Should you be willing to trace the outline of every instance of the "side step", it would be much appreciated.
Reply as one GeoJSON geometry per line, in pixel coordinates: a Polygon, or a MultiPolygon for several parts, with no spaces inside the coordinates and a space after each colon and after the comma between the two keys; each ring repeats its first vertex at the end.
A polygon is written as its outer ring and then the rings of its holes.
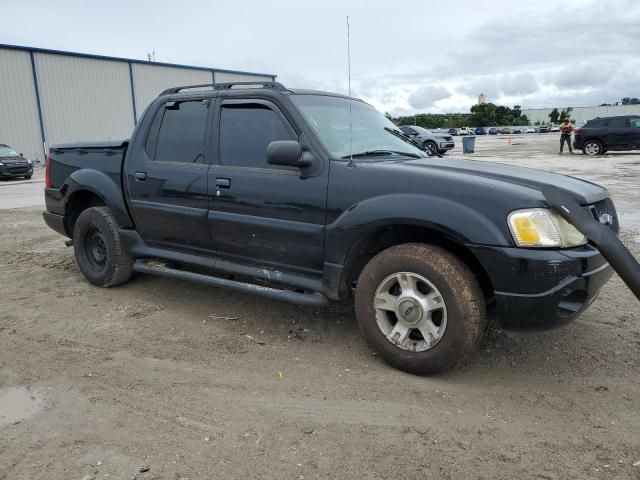
{"type": "Polygon", "coordinates": [[[327,297],[319,293],[301,293],[290,290],[279,289],[241,282],[193,272],[171,268],[162,263],[148,260],[137,260],[134,264],[133,269],[138,272],[179,279],[210,286],[221,287],[287,302],[299,305],[310,306],[325,306],[328,302],[327,297]]]}

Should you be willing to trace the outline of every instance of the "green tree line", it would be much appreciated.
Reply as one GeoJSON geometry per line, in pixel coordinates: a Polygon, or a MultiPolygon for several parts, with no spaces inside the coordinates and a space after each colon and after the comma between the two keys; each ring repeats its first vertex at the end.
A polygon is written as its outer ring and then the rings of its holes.
{"type": "Polygon", "coordinates": [[[472,126],[476,127],[499,126],[522,126],[529,125],[529,120],[526,115],[522,114],[521,107],[517,105],[513,107],[499,106],[492,103],[484,103],[486,104],[475,105],[471,107],[471,113],[462,113],[432,114],[424,113],[408,116],[393,117],[387,113],[386,116],[398,125],[406,125],[404,124],[417,125],[428,129],[443,128],[456,128],[472,126]]]}

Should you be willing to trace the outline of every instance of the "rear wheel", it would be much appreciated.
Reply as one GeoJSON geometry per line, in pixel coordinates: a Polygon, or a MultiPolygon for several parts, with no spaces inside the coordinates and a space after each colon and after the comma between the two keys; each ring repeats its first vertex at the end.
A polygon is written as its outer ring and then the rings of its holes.
{"type": "Polygon", "coordinates": [[[584,145],[583,149],[583,153],[589,156],[593,156],[603,154],[604,150],[603,146],[601,142],[596,140],[588,140],[584,145]]]}
{"type": "Polygon", "coordinates": [[[93,207],[85,210],[79,215],[74,227],[73,240],[75,257],[78,267],[88,281],[96,286],[107,287],[114,286],[125,282],[131,277],[133,270],[133,260],[123,249],[121,243],[116,222],[108,207],[93,207]]]}
{"type": "Polygon", "coordinates": [[[366,341],[392,366],[411,373],[423,375],[434,374],[456,366],[476,349],[485,327],[485,306],[483,293],[475,277],[462,261],[448,251],[436,246],[424,244],[404,244],[387,249],[376,256],[365,266],[357,282],[355,300],[357,322],[366,341]]]}

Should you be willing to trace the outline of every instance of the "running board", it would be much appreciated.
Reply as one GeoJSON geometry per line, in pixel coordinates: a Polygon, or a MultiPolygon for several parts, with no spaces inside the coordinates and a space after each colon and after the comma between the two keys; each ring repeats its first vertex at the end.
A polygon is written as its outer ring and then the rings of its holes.
{"type": "Polygon", "coordinates": [[[163,263],[145,260],[137,260],[134,264],[133,269],[138,272],[179,279],[210,286],[227,288],[238,291],[287,302],[299,305],[310,306],[322,306],[328,303],[327,297],[319,293],[301,293],[290,290],[279,289],[241,282],[193,272],[171,268],[167,266],[163,263]]]}

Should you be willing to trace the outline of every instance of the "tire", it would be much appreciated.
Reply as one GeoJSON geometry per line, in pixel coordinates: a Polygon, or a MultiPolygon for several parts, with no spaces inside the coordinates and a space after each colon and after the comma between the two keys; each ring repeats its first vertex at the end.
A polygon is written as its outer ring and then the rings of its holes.
{"type": "Polygon", "coordinates": [[[434,155],[438,152],[438,149],[436,143],[432,141],[425,141],[422,145],[426,152],[427,151],[434,155]]]}
{"type": "Polygon", "coordinates": [[[394,246],[378,254],[365,266],[357,281],[355,297],[356,318],[361,332],[367,343],[390,365],[401,370],[418,375],[431,375],[450,369],[458,365],[476,350],[486,326],[485,303],[483,293],[474,275],[458,257],[438,246],[414,243],[394,246]],[[413,296],[410,288],[402,288],[397,275],[404,276],[403,283],[414,287],[419,292],[413,296]],[[424,312],[431,310],[429,322],[424,312]],[[427,330],[426,337],[419,332],[427,330]]]}
{"type": "Polygon", "coordinates": [[[584,143],[583,150],[583,154],[590,156],[600,155],[604,153],[604,149],[603,145],[600,141],[596,140],[590,140],[584,143]]]}
{"type": "Polygon", "coordinates": [[[133,260],[124,250],[121,243],[116,222],[108,207],[93,207],[85,210],[79,215],[75,224],[73,235],[74,252],[78,267],[88,281],[94,285],[102,287],[110,287],[126,282],[131,276],[133,272],[133,260]]]}
{"type": "Polygon", "coordinates": [[[27,175],[29,176],[25,176],[24,179],[27,180],[31,179],[32,177],[32,175],[27,175]]]}
{"type": "Polygon", "coordinates": [[[440,155],[444,155],[449,151],[447,150],[438,150],[438,152],[440,155]]]}

